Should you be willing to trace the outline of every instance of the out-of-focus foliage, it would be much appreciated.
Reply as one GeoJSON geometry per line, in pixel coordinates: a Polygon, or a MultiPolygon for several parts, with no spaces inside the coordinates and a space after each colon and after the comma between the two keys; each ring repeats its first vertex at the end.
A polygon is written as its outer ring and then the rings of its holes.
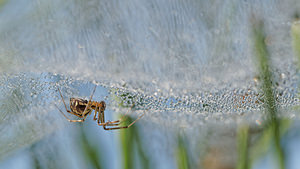
{"type": "Polygon", "coordinates": [[[94,168],[95,169],[101,169],[105,168],[101,165],[104,164],[101,162],[105,159],[102,156],[102,155],[97,146],[100,146],[98,145],[92,145],[87,137],[85,133],[87,131],[83,130],[83,127],[80,127],[80,133],[79,137],[80,141],[79,141],[80,143],[84,158],[87,164],[88,164],[94,168]]]}
{"type": "Polygon", "coordinates": [[[300,70],[300,20],[299,16],[296,16],[296,20],[292,23],[291,30],[292,41],[294,53],[296,58],[297,58],[298,63],[298,67],[300,70]]]}
{"type": "Polygon", "coordinates": [[[282,147],[280,143],[281,142],[280,131],[280,122],[278,118],[278,109],[275,98],[274,94],[272,81],[274,82],[273,76],[271,71],[270,58],[266,43],[266,38],[263,21],[256,18],[252,18],[253,30],[253,40],[254,50],[256,54],[256,59],[258,63],[258,68],[260,76],[261,82],[261,88],[263,92],[265,101],[264,106],[266,113],[267,119],[264,123],[265,127],[270,127],[272,131],[272,135],[275,145],[276,155],[278,163],[280,169],[285,169],[285,160],[284,153],[282,147]]]}
{"type": "MultiPolygon", "coordinates": [[[[145,152],[144,147],[145,146],[142,141],[142,139],[139,133],[138,126],[134,125],[130,127],[131,128],[121,130],[120,133],[120,137],[122,149],[122,153],[124,169],[132,169],[136,168],[137,169],[139,168],[148,169],[150,168],[149,163],[150,165],[148,156],[145,152]],[[136,166],[137,162],[138,161],[139,161],[140,166],[136,166]]],[[[122,124],[125,125],[131,124],[129,123],[133,121],[133,119],[128,116],[126,118],[127,120],[122,124]]]]}
{"type": "Polygon", "coordinates": [[[0,9],[1,11],[1,7],[5,4],[7,0],[0,0],[0,9]]]}
{"type": "Polygon", "coordinates": [[[249,142],[249,126],[246,125],[241,127],[237,130],[237,146],[238,154],[237,165],[237,169],[249,169],[249,148],[248,150],[249,142]]]}
{"type": "Polygon", "coordinates": [[[187,151],[187,147],[186,143],[183,138],[183,137],[179,135],[177,140],[176,157],[177,165],[178,169],[188,169],[190,168],[188,152],[187,151]]]}

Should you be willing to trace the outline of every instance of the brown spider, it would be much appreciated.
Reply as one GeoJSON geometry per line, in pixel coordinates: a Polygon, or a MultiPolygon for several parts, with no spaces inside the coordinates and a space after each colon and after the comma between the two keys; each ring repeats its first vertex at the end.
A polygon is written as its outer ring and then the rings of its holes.
{"type": "MultiPolygon", "coordinates": [[[[103,127],[106,130],[112,130],[119,129],[128,128],[134,124],[137,121],[144,115],[144,113],[141,115],[134,121],[130,124],[126,126],[118,126],[123,122],[123,119],[128,112],[129,110],[123,116],[121,119],[114,121],[109,121],[105,122],[104,115],[104,111],[106,107],[106,105],[104,101],[96,102],[98,101],[92,101],[92,98],[94,93],[96,89],[96,85],[90,97],[89,101],[83,99],[77,98],[70,98],[70,110],[68,110],[60,90],[58,87],[59,92],[67,112],[72,114],[83,119],[77,120],[71,120],[64,114],[62,110],[61,110],[55,105],[58,109],[69,122],[84,122],[88,114],[89,115],[94,110],[95,112],[93,120],[97,120],[98,125],[103,127]],[[119,127],[113,127],[107,128],[107,126],[117,126],[119,127]],[[96,118],[97,113],[98,111],[98,118],[96,118]]],[[[131,110],[133,106],[132,106],[130,110],[131,110]]]]}

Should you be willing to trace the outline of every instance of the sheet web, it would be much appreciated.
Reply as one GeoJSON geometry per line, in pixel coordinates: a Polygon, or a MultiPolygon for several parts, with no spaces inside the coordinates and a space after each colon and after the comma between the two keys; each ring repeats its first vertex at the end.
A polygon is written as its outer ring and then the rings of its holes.
{"type": "MultiPolygon", "coordinates": [[[[260,90],[251,43],[249,17],[253,12],[265,19],[269,37],[269,46],[272,56],[275,95],[280,109],[288,109],[299,105],[298,85],[299,81],[294,61],[292,49],[287,44],[291,43],[290,32],[290,11],[279,11],[280,3],[270,3],[268,8],[264,9],[265,2],[252,3],[252,8],[245,2],[228,1],[214,4],[215,10],[210,10],[211,2],[190,1],[186,2],[182,1],[167,2],[140,0],[127,2],[123,1],[118,3],[92,0],[88,2],[72,0],[62,1],[27,1],[23,5],[23,9],[17,9],[16,1],[10,1],[1,8],[0,23],[0,131],[12,134],[0,135],[0,156],[40,139],[62,126],[61,117],[54,104],[62,105],[56,88],[60,87],[67,102],[70,97],[89,97],[94,85],[97,85],[96,100],[103,99],[108,103],[108,109],[123,114],[132,103],[136,104],[134,110],[140,112],[146,110],[146,119],[159,125],[186,127],[198,127],[214,121],[230,124],[237,121],[255,123],[261,118],[264,97],[260,90]],[[260,12],[262,7],[267,14],[260,12]],[[275,12],[278,17],[273,18],[275,12]]],[[[283,115],[291,118],[298,117],[292,110],[283,115]]],[[[285,3],[296,4],[291,0],[285,3]]]]}

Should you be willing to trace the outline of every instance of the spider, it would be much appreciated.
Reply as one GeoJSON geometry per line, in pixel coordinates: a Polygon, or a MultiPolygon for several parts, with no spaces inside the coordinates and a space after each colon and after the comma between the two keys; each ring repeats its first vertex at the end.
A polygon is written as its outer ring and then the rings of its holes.
{"type": "MultiPolygon", "coordinates": [[[[59,88],[58,89],[60,95],[64,105],[67,112],[81,118],[80,120],[71,120],[64,114],[62,110],[58,108],[59,107],[55,105],[58,109],[69,122],[84,122],[87,116],[87,115],[91,114],[94,109],[94,113],[95,112],[93,120],[97,120],[98,125],[103,127],[106,130],[112,130],[128,128],[131,126],[141,118],[144,114],[144,113],[138,117],[135,121],[126,126],[119,126],[123,121],[124,116],[129,112],[129,110],[125,113],[121,119],[114,121],[109,121],[105,122],[104,116],[104,112],[106,107],[106,103],[103,101],[98,102],[96,101],[92,101],[92,98],[94,93],[96,89],[96,85],[88,101],[80,98],[70,98],[70,109],[69,111],[66,105],[61,92],[59,88]],[[106,127],[108,126],[118,126],[116,127],[106,127]],[[96,118],[97,114],[98,111],[98,118],[96,118]]],[[[132,105],[130,109],[131,110],[134,105],[132,105]]]]}

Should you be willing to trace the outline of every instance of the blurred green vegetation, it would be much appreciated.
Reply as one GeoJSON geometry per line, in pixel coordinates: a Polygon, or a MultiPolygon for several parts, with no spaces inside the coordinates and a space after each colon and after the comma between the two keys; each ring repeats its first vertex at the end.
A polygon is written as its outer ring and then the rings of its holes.
{"type": "MultiPolygon", "coordinates": [[[[125,129],[121,129],[120,134],[120,141],[122,149],[122,153],[123,163],[124,169],[128,169],[139,168],[149,169],[150,167],[149,159],[145,152],[143,148],[143,144],[141,140],[141,135],[140,137],[139,131],[135,124],[129,128],[125,129]],[[136,162],[139,161],[140,166],[135,166],[136,162]]],[[[136,106],[137,102],[135,101],[136,97],[127,92],[117,95],[116,93],[120,92],[120,91],[116,89],[112,89],[110,93],[112,93],[111,98],[111,100],[115,102],[119,107],[126,108],[130,108],[130,110],[134,110],[135,106],[136,106]]],[[[124,118],[124,122],[122,122],[121,126],[126,126],[130,124],[130,123],[135,120],[129,116],[125,116],[124,118]]]]}
{"type": "Polygon", "coordinates": [[[258,68],[259,74],[261,81],[261,89],[264,95],[264,106],[267,118],[267,119],[264,123],[266,129],[270,128],[272,132],[272,137],[274,141],[278,165],[280,169],[285,169],[285,159],[283,149],[280,143],[281,138],[280,135],[280,122],[278,118],[278,111],[275,98],[272,84],[273,78],[271,70],[271,63],[270,57],[266,43],[266,35],[264,31],[264,22],[261,20],[256,18],[252,18],[253,34],[254,52],[255,50],[256,59],[258,63],[258,68]]]}
{"type": "MultiPolygon", "coordinates": [[[[249,160],[250,166],[257,160],[264,156],[272,146],[271,146],[274,140],[273,141],[274,137],[273,135],[274,133],[274,128],[271,126],[263,128],[261,131],[258,132],[259,136],[255,141],[254,145],[252,145],[249,153],[249,160]]],[[[280,138],[284,137],[291,125],[292,121],[288,119],[281,119],[279,123],[280,123],[280,138]]],[[[249,135],[253,137],[254,137],[255,134],[249,135]]]]}
{"type": "MultiPolygon", "coordinates": [[[[280,119],[278,116],[278,111],[276,101],[274,94],[273,78],[270,57],[266,43],[266,34],[264,31],[264,25],[263,21],[256,18],[252,18],[253,40],[253,44],[255,53],[255,57],[257,62],[260,82],[261,84],[261,90],[263,93],[264,98],[265,118],[266,120],[262,122],[262,129],[258,129],[258,133],[256,132],[252,133],[250,128],[246,125],[240,127],[237,132],[237,145],[238,149],[237,169],[244,169],[251,168],[252,164],[257,160],[267,153],[270,148],[274,149],[276,153],[275,155],[276,159],[274,161],[278,162],[277,166],[281,169],[286,168],[284,150],[281,144],[281,140],[283,136],[287,133],[291,125],[292,121],[288,119],[280,119]],[[251,144],[249,141],[254,139],[254,143],[251,144]],[[256,135],[260,135],[257,139],[256,135]]],[[[293,41],[293,45],[295,52],[298,57],[298,60],[300,60],[300,34],[297,26],[293,25],[292,30],[293,41]]]]}
{"type": "Polygon", "coordinates": [[[95,145],[91,144],[88,138],[85,133],[85,132],[83,128],[85,127],[81,126],[80,128],[80,132],[79,137],[80,141],[81,149],[83,153],[85,160],[89,166],[95,169],[102,169],[104,168],[103,163],[104,158],[103,157],[100,151],[99,152],[97,146],[99,146],[100,145],[95,145]]]}
{"type": "Polygon", "coordinates": [[[249,148],[248,150],[249,142],[249,126],[247,125],[245,125],[239,128],[238,127],[237,136],[237,148],[238,154],[237,165],[237,169],[249,169],[249,148]]]}
{"type": "Polygon", "coordinates": [[[37,169],[42,169],[38,156],[36,152],[35,151],[36,144],[33,144],[30,148],[30,153],[32,160],[32,166],[33,164],[32,168],[37,169]]]}
{"type": "Polygon", "coordinates": [[[295,56],[297,58],[298,64],[298,69],[300,69],[300,17],[297,15],[295,15],[295,21],[292,23],[291,30],[292,44],[295,56]]]}
{"type": "Polygon", "coordinates": [[[177,140],[176,157],[177,165],[178,169],[188,169],[190,168],[188,152],[187,151],[187,145],[182,136],[180,135],[178,135],[177,140]]]}
{"type": "MultiPolygon", "coordinates": [[[[120,138],[122,150],[122,155],[123,159],[124,169],[132,169],[136,168],[139,169],[141,168],[146,169],[150,169],[150,165],[148,156],[145,151],[143,147],[146,147],[143,144],[139,131],[136,124],[129,127],[131,128],[125,129],[121,129],[120,134],[120,138]],[[138,161],[140,162],[140,166],[135,166],[136,162],[138,161]]],[[[132,117],[127,116],[126,118],[127,120],[125,121],[123,125],[127,125],[135,119],[130,118],[132,117]]]]}
{"type": "Polygon", "coordinates": [[[1,8],[7,1],[8,0],[0,0],[0,10],[1,8]]]}

